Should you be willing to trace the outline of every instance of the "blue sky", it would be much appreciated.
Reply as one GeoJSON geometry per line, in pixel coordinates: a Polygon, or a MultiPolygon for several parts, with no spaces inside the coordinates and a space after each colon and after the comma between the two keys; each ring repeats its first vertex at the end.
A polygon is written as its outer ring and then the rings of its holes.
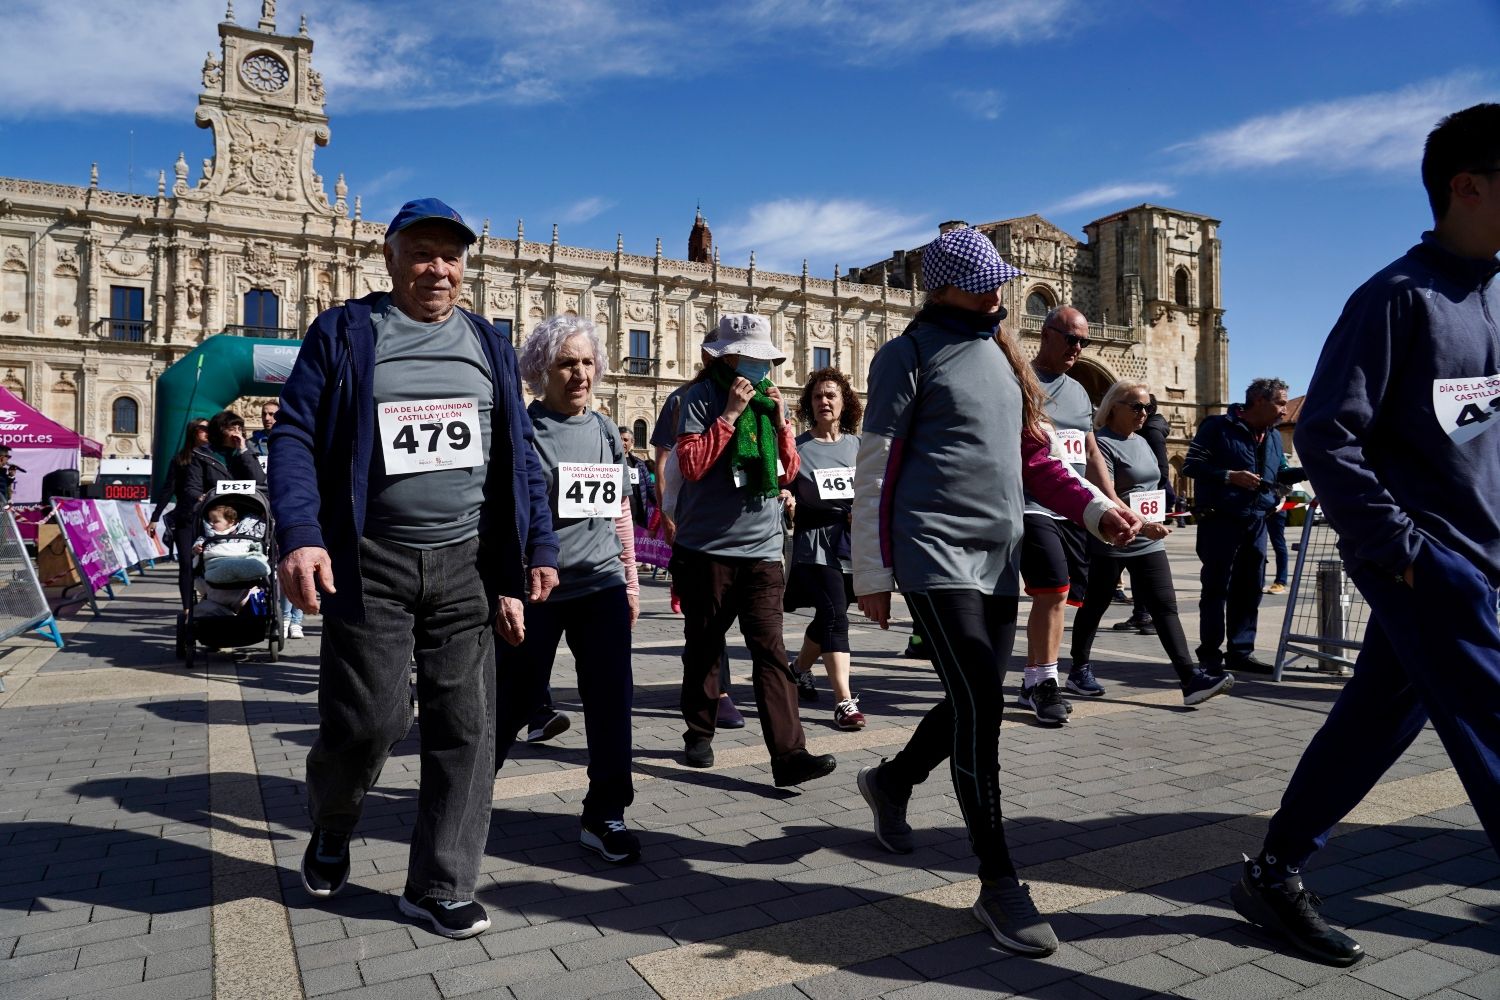
{"type": "MultiPolygon", "coordinates": [[[[696,3],[593,0],[451,0],[443,5],[395,0],[281,0],[279,29],[290,34],[305,11],[328,88],[333,141],[316,159],[328,186],[343,171],[368,220],[388,218],[405,198],[435,194],[506,235],[523,216],[530,237],[546,239],[555,221],[566,243],[608,248],[622,232],[628,252],[684,254],[695,203],[701,201],[726,262],[796,270],[805,256],[821,276],[925,241],[944,218],[986,221],[1039,211],[1080,238],[1086,221],[1146,200],[1222,219],[1224,297],[1234,392],[1253,376],[1278,373],[1302,392],[1324,336],[1356,284],[1408,247],[1431,222],[1417,175],[1421,139],[1443,113],[1500,96],[1500,3],[1495,0],[1322,0],[1204,3],[1187,0],[702,0],[696,3]]],[[[216,48],[223,0],[0,0],[0,175],[83,184],[95,160],[105,187],[128,188],[133,134],[135,190],[148,190],[184,149],[191,164],[211,153],[210,134],[191,125],[204,52],[216,48]]],[[[239,23],[258,20],[258,0],[237,0],[239,23]]]]}

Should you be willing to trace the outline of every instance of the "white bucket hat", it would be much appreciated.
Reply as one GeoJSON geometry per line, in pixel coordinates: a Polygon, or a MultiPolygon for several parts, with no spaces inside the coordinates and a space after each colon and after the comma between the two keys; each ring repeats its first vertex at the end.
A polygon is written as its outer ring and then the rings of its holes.
{"type": "Polygon", "coordinates": [[[715,341],[702,343],[702,350],[716,358],[732,355],[781,363],[786,360],[786,355],[772,343],[770,325],[765,317],[753,314],[728,314],[721,317],[718,323],[715,341]]]}

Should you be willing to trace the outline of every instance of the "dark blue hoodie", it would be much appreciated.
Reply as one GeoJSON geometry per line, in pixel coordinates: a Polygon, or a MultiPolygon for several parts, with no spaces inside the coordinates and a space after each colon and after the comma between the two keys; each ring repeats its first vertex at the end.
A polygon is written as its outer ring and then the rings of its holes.
{"type": "Polygon", "coordinates": [[[1352,295],[1324,347],[1296,426],[1295,445],[1331,524],[1338,530],[1343,557],[1401,575],[1429,539],[1473,563],[1494,586],[1500,586],[1500,363],[1500,288],[1494,280],[1500,262],[1460,257],[1444,250],[1428,232],[1419,245],[1372,277],[1352,295]]]}
{"type": "Polygon", "coordinates": [[[1280,432],[1272,428],[1262,432],[1254,431],[1240,419],[1241,404],[1232,404],[1226,414],[1210,416],[1202,421],[1191,443],[1183,468],[1183,475],[1195,481],[1194,508],[1206,513],[1264,516],[1280,505],[1281,501],[1270,489],[1247,489],[1227,482],[1231,471],[1250,471],[1272,484],[1286,461],[1280,432]]]}
{"type": "MultiPolygon", "coordinates": [[[[376,292],[320,314],[309,329],[282,396],[275,433],[270,437],[271,503],[278,549],[284,555],[307,545],[329,550],[337,592],[323,598],[323,611],[354,622],[364,620],[357,543],[364,529],[369,469],[374,446],[376,410],[373,394],[375,354],[371,307],[384,293],[376,292]]],[[[464,310],[485,350],[495,390],[492,432],[480,533],[501,594],[523,599],[527,591],[527,567],[557,567],[559,542],[552,528],[545,481],[532,442],[532,425],[521,396],[515,352],[485,319],[464,310]]]]}

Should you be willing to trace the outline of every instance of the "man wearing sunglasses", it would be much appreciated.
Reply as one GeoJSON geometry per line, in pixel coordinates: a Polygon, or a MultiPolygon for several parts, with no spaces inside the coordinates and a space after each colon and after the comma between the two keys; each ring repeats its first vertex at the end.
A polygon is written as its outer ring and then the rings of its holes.
{"type": "Polygon", "coordinates": [[[1196,552],[1201,562],[1200,633],[1199,660],[1206,671],[1217,676],[1227,668],[1236,672],[1270,674],[1273,666],[1254,655],[1267,540],[1266,517],[1281,504],[1274,489],[1280,471],[1287,466],[1281,435],[1273,429],[1286,418],[1287,384],[1276,378],[1256,378],[1246,389],[1244,404],[1232,404],[1226,414],[1210,416],[1200,424],[1188,451],[1182,474],[1195,481],[1196,552]]]}
{"type": "MultiPolygon", "coordinates": [[[[1019,704],[1032,710],[1041,723],[1056,726],[1066,723],[1070,707],[1060,693],[1058,659],[1067,604],[1081,607],[1088,574],[1088,532],[1026,495],[1020,568],[1031,607],[1027,622],[1027,657],[1019,704]]],[[[1051,420],[1068,463],[1081,478],[1087,478],[1118,503],[1093,432],[1093,405],[1084,387],[1067,374],[1089,344],[1087,320],[1077,308],[1062,305],[1049,312],[1043,324],[1039,348],[1032,365],[1043,392],[1047,418],[1051,420]]],[[[1105,694],[1086,663],[1068,675],[1067,690],[1089,698],[1105,694]]]]}

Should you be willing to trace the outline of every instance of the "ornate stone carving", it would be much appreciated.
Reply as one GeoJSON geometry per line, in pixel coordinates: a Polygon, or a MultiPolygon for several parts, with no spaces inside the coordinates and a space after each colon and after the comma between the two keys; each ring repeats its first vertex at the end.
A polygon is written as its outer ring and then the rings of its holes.
{"type": "Polygon", "coordinates": [[[231,118],[226,122],[231,138],[229,153],[229,175],[225,183],[225,192],[250,194],[282,200],[292,200],[295,176],[295,147],[296,133],[292,124],[261,116],[246,120],[231,118]]]}
{"type": "Polygon", "coordinates": [[[75,318],[70,314],[59,314],[54,321],[55,325],[64,328],[71,326],[75,318]]]}
{"type": "Polygon", "coordinates": [[[627,304],[626,309],[626,313],[629,318],[634,321],[643,321],[647,319],[650,313],[650,307],[648,303],[633,301],[627,304]]]}
{"type": "Polygon", "coordinates": [[[208,52],[202,68],[202,84],[204,89],[211,89],[221,85],[223,77],[223,69],[222,62],[214,57],[212,52],[208,52]]]}
{"type": "Polygon", "coordinates": [[[139,254],[126,249],[115,254],[109,254],[104,257],[104,265],[105,269],[117,275],[128,277],[139,277],[145,274],[151,263],[149,256],[144,254],[139,254]]]}
{"type": "Polygon", "coordinates": [[[513,290],[509,289],[497,289],[491,293],[491,303],[494,308],[504,311],[509,311],[513,309],[515,305],[515,294],[513,290]]]}
{"type": "Polygon", "coordinates": [[[317,70],[309,70],[309,95],[312,101],[321,106],[325,103],[325,90],[322,76],[317,70]]]}
{"type": "Polygon", "coordinates": [[[12,244],[5,247],[3,266],[5,270],[18,271],[27,271],[26,256],[21,247],[12,244]]]}
{"type": "Polygon", "coordinates": [[[263,239],[245,242],[243,271],[254,280],[267,281],[283,272],[282,266],[275,258],[273,247],[269,241],[263,239]]]}
{"type": "Polygon", "coordinates": [[[198,318],[202,312],[202,283],[194,279],[189,281],[186,287],[187,305],[187,315],[191,318],[198,318]]]}

